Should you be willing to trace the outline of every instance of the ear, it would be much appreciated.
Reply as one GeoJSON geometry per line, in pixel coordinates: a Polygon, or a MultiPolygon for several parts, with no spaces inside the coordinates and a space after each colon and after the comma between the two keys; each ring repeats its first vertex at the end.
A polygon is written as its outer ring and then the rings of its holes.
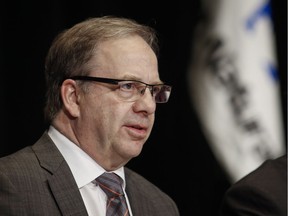
{"type": "Polygon", "coordinates": [[[79,89],[75,81],[71,79],[67,79],[62,83],[61,90],[61,95],[63,103],[64,108],[64,112],[68,112],[70,116],[74,117],[78,117],[80,113],[80,109],[78,101],[79,101],[79,89]]]}

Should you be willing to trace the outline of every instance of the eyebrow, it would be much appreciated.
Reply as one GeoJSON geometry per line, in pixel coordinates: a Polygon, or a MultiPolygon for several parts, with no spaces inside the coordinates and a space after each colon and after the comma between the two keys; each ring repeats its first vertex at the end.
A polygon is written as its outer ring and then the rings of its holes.
{"type": "MultiPolygon", "coordinates": [[[[138,81],[146,83],[147,82],[145,82],[140,78],[133,75],[125,75],[120,79],[129,80],[138,81]]],[[[164,84],[164,82],[160,80],[153,83],[150,83],[151,85],[164,84]]]]}

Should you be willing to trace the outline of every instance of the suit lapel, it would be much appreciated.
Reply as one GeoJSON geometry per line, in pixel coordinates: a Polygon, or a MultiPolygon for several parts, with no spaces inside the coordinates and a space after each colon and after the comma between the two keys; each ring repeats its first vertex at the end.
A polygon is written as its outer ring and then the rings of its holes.
{"type": "Polygon", "coordinates": [[[88,216],[85,206],[78,188],[71,171],[68,165],[59,151],[53,142],[50,138],[47,133],[44,133],[37,143],[33,147],[34,151],[38,158],[41,166],[45,169],[51,173],[51,175],[48,179],[48,184],[50,187],[53,195],[61,211],[62,215],[77,216],[75,215],[88,216]]]}
{"type": "Polygon", "coordinates": [[[60,208],[63,215],[77,215],[81,216],[88,215],[80,193],[75,181],[66,162],[64,160],[63,162],[57,170],[51,177],[48,181],[49,184],[52,192],[60,208]]]}
{"type": "Polygon", "coordinates": [[[142,216],[150,215],[148,210],[149,206],[147,206],[147,203],[145,199],[143,199],[143,197],[141,193],[138,189],[139,183],[133,176],[131,171],[129,168],[125,167],[124,170],[125,170],[126,186],[126,192],[129,199],[130,206],[132,211],[133,215],[142,216]]]}

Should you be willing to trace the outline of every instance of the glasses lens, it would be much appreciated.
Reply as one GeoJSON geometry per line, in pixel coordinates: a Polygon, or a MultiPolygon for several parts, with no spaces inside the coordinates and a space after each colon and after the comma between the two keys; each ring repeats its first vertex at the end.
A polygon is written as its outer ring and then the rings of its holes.
{"type": "MultiPolygon", "coordinates": [[[[146,84],[136,81],[122,81],[118,83],[120,88],[119,89],[119,96],[123,99],[127,101],[135,101],[137,100],[144,94],[147,87],[146,84]]],[[[156,103],[165,103],[168,101],[171,91],[171,86],[160,84],[162,85],[154,85],[148,86],[149,89],[154,98],[156,103]]]]}
{"type": "Polygon", "coordinates": [[[159,91],[154,91],[155,94],[156,92],[155,97],[155,102],[158,103],[164,103],[168,102],[168,100],[170,96],[171,90],[171,86],[164,85],[160,87],[159,91]]]}

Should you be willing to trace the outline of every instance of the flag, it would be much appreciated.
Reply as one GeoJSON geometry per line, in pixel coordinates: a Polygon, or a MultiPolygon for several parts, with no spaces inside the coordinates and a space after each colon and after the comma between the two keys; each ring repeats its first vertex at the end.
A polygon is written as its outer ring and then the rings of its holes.
{"type": "Polygon", "coordinates": [[[204,18],[197,28],[193,37],[192,58],[188,71],[188,84],[193,106],[199,118],[203,131],[216,158],[223,167],[231,181],[235,182],[256,168],[267,159],[275,158],[285,153],[284,135],[281,109],[280,88],[277,70],[276,52],[270,2],[266,0],[219,0],[209,1],[203,0],[204,18]]]}

